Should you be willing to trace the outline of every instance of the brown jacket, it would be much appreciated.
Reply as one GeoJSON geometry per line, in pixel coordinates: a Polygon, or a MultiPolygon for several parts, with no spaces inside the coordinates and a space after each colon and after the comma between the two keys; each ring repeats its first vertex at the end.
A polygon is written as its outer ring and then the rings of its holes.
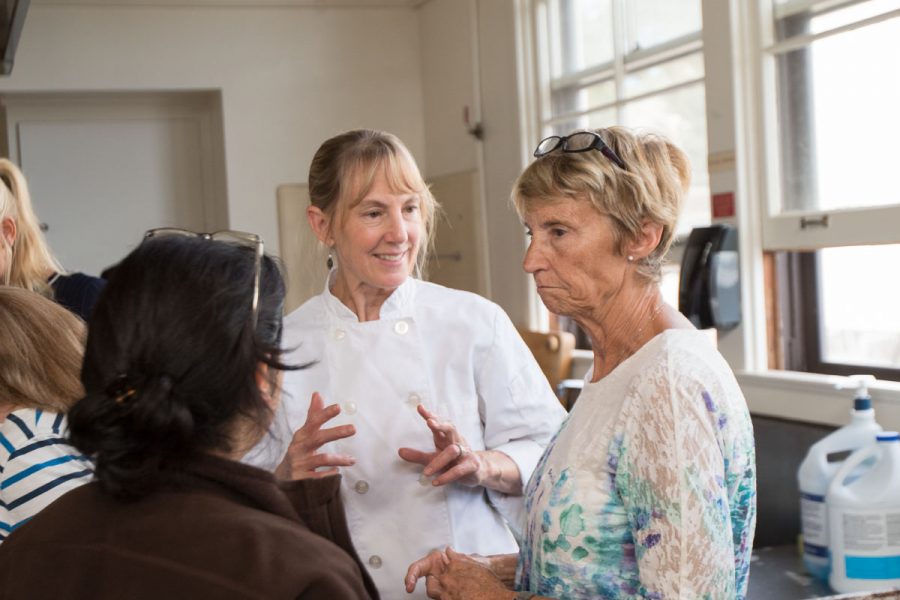
{"type": "Polygon", "coordinates": [[[158,600],[163,599],[287,599],[322,600],[378,598],[378,593],[352,547],[339,493],[340,476],[278,484],[269,472],[228,460],[208,456],[193,461],[179,488],[158,491],[136,502],[123,503],[102,492],[97,483],[91,483],[67,493],[0,544],[0,599],[158,600]]]}

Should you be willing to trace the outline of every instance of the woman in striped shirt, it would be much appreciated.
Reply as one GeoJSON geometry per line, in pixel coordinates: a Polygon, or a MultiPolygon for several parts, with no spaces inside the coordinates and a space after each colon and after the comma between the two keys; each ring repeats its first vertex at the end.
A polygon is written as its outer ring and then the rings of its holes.
{"type": "Polygon", "coordinates": [[[83,322],[60,305],[36,293],[12,287],[0,286],[0,386],[0,543],[14,530],[64,493],[90,480],[93,470],[89,460],[65,440],[66,426],[64,414],[84,393],[79,378],[84,346],[85,330],[83,322]]]}

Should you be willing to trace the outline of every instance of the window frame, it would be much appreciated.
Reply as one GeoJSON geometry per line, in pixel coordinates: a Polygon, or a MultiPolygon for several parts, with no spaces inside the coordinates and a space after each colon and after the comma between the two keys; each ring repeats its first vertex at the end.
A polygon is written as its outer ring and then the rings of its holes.
{"type": "Polygon", "coordinates": [[[611,109],[615,111],[617,120],[621,120],[621,111],[625,105],[699,84],[705,84],[707,76],[696,77],[638,94],[626,96],[624,80],[627,75],[653,66],[703,52],[703,29],[654,45],[624,53],[626,26],[623,21],[623,7],[625,0],[611,0],[613,25],[613,56],[611,60],[554,78],[550,65],[553,48],[550,10],[549,3],[554,0],[528,0],[528,13],[530,17],[534,68],[536,72],[536,130],[543,135],[549,135],[553,125],[601,111],[611,109]],[[552,108],[552,92],[571,87],[579,90],[607,80],[614,84],[614,100],[586,108],[554,115],[552,108]],[[547,48],[550,52],[542,53],[542,48],[547,48]]]}
{"type": "MultiPolygon", "coordinates": [[[[622,121],[622,112],[628,104],[702,84],[705,95],[706,75],[691,78],[637,94],[627,95],[624,81],[629,74],[658,65],[696,54],[703,58],[703,29],[654,45],[624,53],[626,28],[623,6],[627,0],[612,0],[613,38],[613,56],[611,60],[554,78],[552,72],[553,53],[552,38],[555,34],[550,3],[554,0],[525,0],[526,25],[529,63],[526,67],[527,74],[525,78],[530,84],[534,101],[531,105],[529,124],[522,131],[537,133],[536,140],[553,134],[554,125],[606,110],[615,111],[617,121],[622,121]],[[553,114],[553,92],[570,87],[580,90],[604,81],[612,82],[614,93],[613,100],[582,109],[553,114]]],[[[557,328],[561,325],[559,317],[551,316],[535,294],[535,322],[546,327],[557,328]]],[[[687,237],[686,233],[677,234],[668,255],[668,264],[679,263],[687,237]]],[[[577,339],[582,339],[574,322],[567,328],[563,319],[563,328],[576,334],[577,339]]],[[[579,344],[576,351],[590,351],[585,345],[579,344]]],[[[709,124],[704,113],[704,128],[709,124]]],[[[708,163],[696,166],[708,169],[708,163]]]]}
{"type": "Polygon", "coordinates": [[[779,56],[809,46],[814,42],[894,18],[900,17],[900,8],[815,33],[796,35],[782,41],[775,40],[775,16],[783,17],[817,8],[833,10],[863,3],[869,0],[794,0],[783,5],[776,11],[772,5],[772,0],[757,0],[751,3],[755,9],[753,16],[758,32],[759,81],[761,85],[762,132],[759,145],[763,152],[762,169],[766,202],[762,216],[762,249],[766,251],[789,250],[812,250],[829,247],[900,243],[900,229],[892,224],[900,221],[900,194],[895,205],[853,208],[783,211],[780,156],[786,151],[776,146],[781,144],[778,127],[777,61],[779,56]],[[770,144],[775,144],[778,151],[767,151],[774,149],[770,144]]]}
{"type": "Polygon", "coordinates": [[[776,259],[778,272],[777,285],[781,296],[779,304],[787,315],[781,321],[781,347],[784,358],[783,368],[789,370],[843,376],[858,374],[870,374],[881,380],[900,381],[900,368],[894,368],[862,364],[830,362],[825,360],[822,346],[821,297],[819,285],[819,257],[817,252],[779,252],[776,259]]]}
{"type": "MultiPolygon", "coordinates": [[[[760,233],[758,250],[765,256],[776,256],[775,288],[765,292],[776,298],[780,313],[777,327],[772,328],[779,336],[773,345],[770,339],[769,367],[821,376],[845,376],[860,373],[870,373],[883,380],[900,381],[900,370],[881,366],[836,363],[823,360],[820,288],[817,250],[833,247],[892,244],[900,241],[900,231],[893,224],[900,221],[900,195],[897,205],[800,211],[782,211],[783,190],[780,156],[790,151],[778,132],[778,77],[777,62],[780,55],[810,46],[813,42],[900,16],[900,8],[811,34],[803,34],[775,41],[776,18],[813,10],[828,11],[861,4],[868,0],[794,0],[775,8],[771,0],[757,0],[748,4],[742,16],[754,63],[752,73],[741,83],[759,88],[748,104],[745,150],[750,150],[744,167],[747,189],[754,190],[762,200],[759,212],[760,233]],[[771,356],[772,346],[778,349],[780,356],[771,356]],[[752,174],[754,163],[760,167],[752,174]]],[[[762,368],[758,360],[748,368],[762,368]]]]}

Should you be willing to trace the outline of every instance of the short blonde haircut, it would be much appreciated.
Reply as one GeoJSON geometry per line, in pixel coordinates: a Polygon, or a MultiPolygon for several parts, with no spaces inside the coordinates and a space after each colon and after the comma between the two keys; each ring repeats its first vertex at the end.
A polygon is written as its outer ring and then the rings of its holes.
{"type": "Polygon", "coordinates": [[[512,198],[518,212],[522,216],[528,203],[564,198],[588,200],[600,213],[611,217],[618,252],[622,253],[626,242],[636,239],[646,221],[662,225],[662,234],[659,244],[648,256],[637,264],[637,274],[652,282],[659,282],[664,258],[673,240],[684,197],[690,185],[690,166],[688,157],[683,151],[662,136],[648,133],[635,133],[621,126],[594,130],[625,164],[627,169],[621,169],[600,152],[594,150],[576,153],[557,150],[537,159],[527,167],[514,184],[512,198]]]}
{"type": "Polygon", "coordinates": [[[61,305],[34,292],[0,285],[0,398],[1,402],[15,406],[65,412],[84,395],[80,377],[86,333],[84,323],[61,305]]]}
{"type": "Polygon", "coordinates": [[[7,272],[0,274],[0,282],[40,293],[48,297],[53,297],[52,289],[46,279],[55,272],[65,272],[52,253],[41,230],[39,221],[33,209],[27,182],[21,170],[8,159],[0,158],[0,223],[7,218],[15,220],[17,233],[15,241],[11,247],[7,245],[5,239],[0,239],[1,250],[7,253],[7,272]]]}
{"type": "Polygon", "coordinates": [[[357,205],[367,195],[379,174],[383,174],[390,188],[396,193],[410,193],[418,196],[423,220],[422,238],[416,260],[417,271],[420,276],[424,273],[427,257],[433,246],[434,233],[439,206],[424,180],[411,154],[404,144],[393,134],[371,130],[361,129],[349,131],[328,139],[318,148],[310,166],[308,181],[311,203],[328,216],[332,227],[339,223],[349,209],[357,205]]]}

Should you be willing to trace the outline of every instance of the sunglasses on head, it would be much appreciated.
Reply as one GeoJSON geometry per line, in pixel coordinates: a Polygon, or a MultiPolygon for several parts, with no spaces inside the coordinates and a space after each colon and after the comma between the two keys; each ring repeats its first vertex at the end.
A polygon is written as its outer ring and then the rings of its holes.
{"type": "Polygon", "coordinates": [[[538,158],[542,157],[559,149],[563,152],[578,153],[593,150],[599,151],[612,162],[622,169],[626,169],[625,163],[603,140],[599,134],[589,131],[583,131],[564,136],[550,136],[542,140],[535,149],[533,155],[538,158]]]}
{"type": "Polygon", "coordinates": [[[254,249],[255,253],[255,263],[254,284],[251,305],[251,316],[253,329],[256,329],[258,313],[258,307],[260,288],[260,276],[262,259],[264,254],[264,244],[262,238],[256,234],[237,231],[226,230],[209,233],[192,231],[180,228],[164,227],[149,230],[144,235],[144,239],[172,236],[194,237],[206,240],[229,243],[254,249]]]}

